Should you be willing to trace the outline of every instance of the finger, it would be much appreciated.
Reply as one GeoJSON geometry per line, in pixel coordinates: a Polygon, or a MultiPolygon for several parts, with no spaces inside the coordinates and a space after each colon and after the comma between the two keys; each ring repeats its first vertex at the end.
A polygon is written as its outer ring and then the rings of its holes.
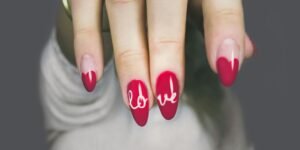
{"type": "MultiPolygon", "coordinates": [[[[188,4],[188,10],[190,10],[190,15],[192,20],[196,22],[196,24],[200,27],[202,26],[203,21],[202,20],[202,12],[199,11],[202,11],[202,0],[190,0],[188,4]]],[[[256,50],[256,48],[253,42],[247,33],[245,33],[246,37],[245,38],[245,57],[248,58],[252,57],[252,56],[256,50]]]]}
{"type": "Polygon", "coordinates": [[[184,70],[184,44],[185,28],[187,5],[187,0],[148,0],[147,3],[149,47],[150,49],[150,72],[151,76],[152,88],[155,93],[158,103],[161,112],[165,119],[172,119],[175,115],[177,108],[180,92],[183,88],[184,70]]]}
{"type": "Polygon", "coordinates": [[[108,0],[106,3],[110,25],[110,28],[112,36],[116,66],[122,90],[123,95],[125,102],[129,106],[133,116],[138,125],[143,126],[147,123],[149,107],[152,105],[152,99],[149,79],[148,62],[148,57],[147,50],[145,42],[145,34],[144,17],[143,19],[144,14],[143,10],[145,3],[143,0],[134,1],[120,0],[108,0]]]}
{"type": "Polygon", "coordinates": [[[255,44],[253,42],[250,38],[248,34],[246,32],[245,43],[245,57],[248,58],[252,57],[256,50],[255,44]]]}
{"type": "Polygon", "coordinates": [[[245,34],[244,25],[243,10],[241,0],[203,0],[202,7],[203,5],[204,23],[205,41],[207,52],[207,57],[212,69],[218,74],[221,82],[226,86],[230,86],[233,84],[239,69],[244,59],[245,40],[244,38],[245,34]]]}
{"type": "Polygon", "coordinates": [[[99,18],[101,6],[101,0],[84,0],[86,1],[78,0],[71,0],[74,34],[74,42],[76,62],[82,75],[82,80],[87,91],[91,92],[95,88],[96,82],[101,76],[103,69],[102,46],[102,42],[99,29],[100,29],[100,20],[99,18]]]}

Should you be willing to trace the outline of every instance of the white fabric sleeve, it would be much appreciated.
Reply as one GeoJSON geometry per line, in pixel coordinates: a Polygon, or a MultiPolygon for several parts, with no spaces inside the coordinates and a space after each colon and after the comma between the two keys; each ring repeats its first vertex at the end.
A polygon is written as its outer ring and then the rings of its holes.
{"type": "Polygon", "coordinates": [[[95,90],[91,93],[86,92],[83,86],[81,79],[80,74],[77,70],[77,68],[68,61],[63,54],[57,42],[57,41],[54,29],[52,34],[42,53],[40,71],[40,95],[44,109],[47,130],[63,131],[70,130],[81,126],[91,124],[105,119],[103,118],[108,118],[112,113],[111,111],[116,104],[120,105],[115,101],[120,99],[120,90],[118,81],[116,78],[113,60],[110,60],[106,66],[101,80],[97,84],[95,90]]]}

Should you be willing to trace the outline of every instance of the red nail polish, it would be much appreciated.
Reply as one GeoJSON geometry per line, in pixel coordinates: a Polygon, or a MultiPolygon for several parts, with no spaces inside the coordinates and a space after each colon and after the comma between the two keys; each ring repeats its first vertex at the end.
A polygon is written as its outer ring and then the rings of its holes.
{"type": "Polygon", "coordinates": [[[91,55],[87,54],[86,54],[82,56],[81,61],[80,69],[82,77],[82,81],[85,87],[88,92],[92,92],[94,90],[97,80],[97,78],[95,70],[96,69],[94,59],[91,55]]]}
{"type": "Polygon", "coordinates": [[[147,123],[149,110],[149,103],[148,92],[146,87],[144,83],[140,80],[132,80],[128,85],[127,89],[128,103],[131,110],[132,115],[136,122],[139,126],[143,126],[147,123]]]}
{"type": "Polygon", "coordinates": [[[86,73],[82,73],[82,81],[85,87],[88,92],[92,92],[94,90],[96,83],[96,73],[94,71],[90,71],[86,73]]]}
{"type": "Polygon", "coordinates": [[[175,116],[177,109],[179,98],[179,87],[178,80],[176,76],[173,72],[168,71],[164,71],[166,72],[161,73],[158,78],[156,84],[156,94],[157,102],[159,106],[161,112],[163,116],[166,120],[170,120],[171,119],[175,116]]]}
{"type": "Polygon", "coordinates": [[[238,72],[239,66],[239,62],[237,58],[235,58],[231,61],[230,61],[224,57],[219,57],[217,61],[217,67],[219,78],[223,85],[226,86],[231,86],[234,82],[236,78],[238,72]]]}

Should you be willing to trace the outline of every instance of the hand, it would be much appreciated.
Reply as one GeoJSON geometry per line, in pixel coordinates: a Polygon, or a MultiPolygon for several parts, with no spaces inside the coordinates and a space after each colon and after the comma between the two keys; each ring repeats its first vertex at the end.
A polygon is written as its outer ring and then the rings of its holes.
{"type": "MultiPolygon", "coordinates": [[[[115,61],[125,103],[130,107],[134,118],[138,124],[142,126],[146,124],[148,116],[149,109],[152,105],[154,99],[159,99],[158,104],[162,114],[168,120],[173,118],[176,112],[179,98],[181,92],[184,84],[184,48],[185,28],[188,0],[106,0],[106,4],[113,44],[115,61]]],[[[213,71],[218,74],[222,83],[226,86],[232,85],[244,59],[251,56],[253,52],[253,45],[245,32],[244,25],[243,10],[241,0],[192,0],[193,10],[201,12],[203,9],[205,41],[208,60],[213,71]]],[[[103,0],[71,0],[72,13],[74,29],[74,36],[76,63],[82,73],[82,79],[87,90],[92,91],[95,86],[96,81],[100,79],[103,71],[103,50],[101,36],[101,22],[100,18],[102,10],[103,0]]]]}

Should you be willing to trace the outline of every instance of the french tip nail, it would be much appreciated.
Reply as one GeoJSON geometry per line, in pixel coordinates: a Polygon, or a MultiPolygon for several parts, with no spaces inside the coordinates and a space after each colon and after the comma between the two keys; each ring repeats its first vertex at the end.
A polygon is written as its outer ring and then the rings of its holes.
{"type": "Polygon", "coordinates": [[[82,81],[86,90],[89,92],[92,92],[94,89],[96,85],[97,79],[96,71],[96,67],[94,59],[91,55],[87,54],[84,54],[81,59],[80,72],[81,70],[82,81]]]}
{"type": "Polygon", "coordinates": [[[239,64],[240,48],[237,42],[234,40],[230,38],[228,38],[224,40],[219,47],[217,54],[217,58],[216,65],[217,71],[220,81],[223,85],[227,87],[232,86],[236,78],[239,68],[239,64]]]}
{"type": "Polygon", "coordinates": [[[239,61],[236,57],[234,60],[230,61],[227,58],[223,57],[219,57],[217,61],[217,65],[218,75],[221,82],[224,86],[228,87],[232,86],[236,78],[238,72],[239,66],[239,61]]]}
{"type": "Polygon", "coordinates": [[[86,73],[82,73],[82,81],[86,90],[89,92],[92,92],[94,89],[96,85],[96,73],[94,71],[90,71],[86,73]]]}
{"type": "Polygon", "coordinates": [[[173,72],[169,71],[164,71],[166,72],[163,72],[158,76],[156,84],[156,97],[158,105],[162,115],[166,120],[170,120],[174,118],[176,114],[178,105],[179,97],[179,84],[178,80],[176,76],[173,72]]]}

